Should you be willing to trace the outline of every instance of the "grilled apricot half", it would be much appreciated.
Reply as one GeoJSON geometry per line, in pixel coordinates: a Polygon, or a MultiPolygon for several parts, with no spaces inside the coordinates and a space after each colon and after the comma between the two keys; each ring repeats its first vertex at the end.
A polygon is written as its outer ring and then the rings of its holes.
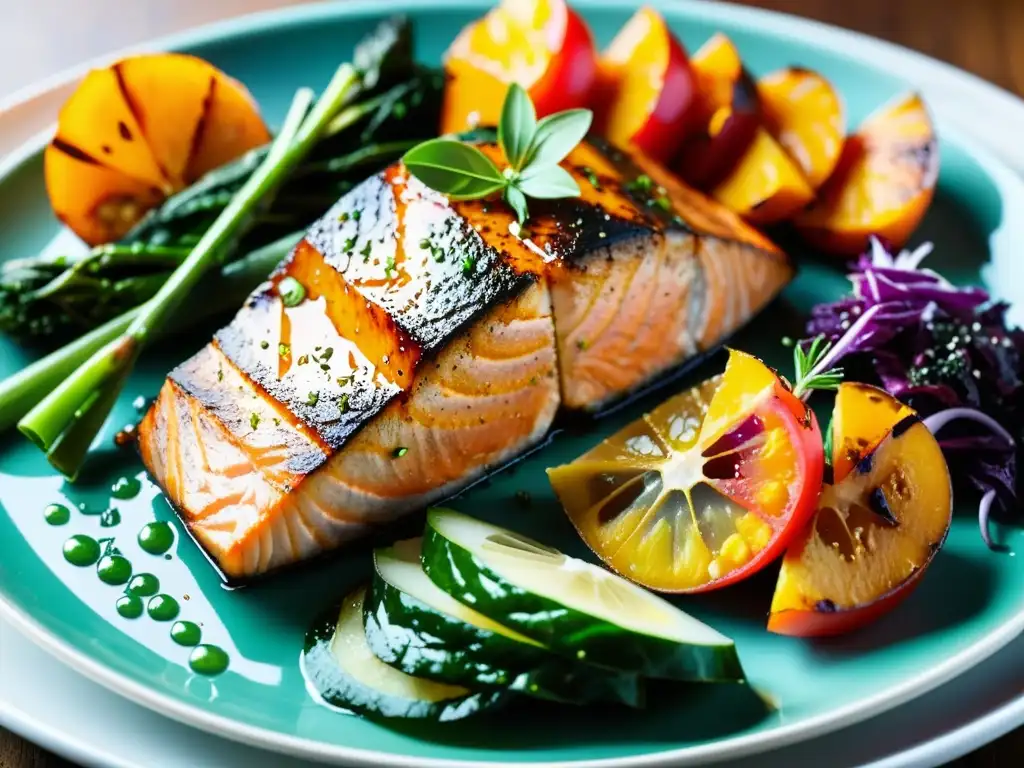
{"type": "Polygon", "coordinates": [[[138,55],[88,73],[60,111],[56,135],[44,153],[45,180],[51,204],[57,217],[90,245],[116,240],[126,233],[148,210],[214,168],[232,160],[271,138],[252,98],[242,85],[201,59],[180,53],[138,55]]]}
{"type": "Polygon", "coordinates": [[[796,227],[809,243],[827,252],[845,256],[855,256],[867,250],[870,235],[880,236],[897,249],[905,244],[924,216],[932,200],[939,171],[938,145],[933,125],[925,104],[917,94],[909,94],[882,108],[870,117],[846,142],[836,170],[819,192],[818,200],[795,219],[796,227]]]}
{"type": "Polygon", "coordinates": [[[833,418],[833,482],[825,483],[814,519],[786,551],[771,608],[768,629],[775,633],[806,637],[835,635],[852,631],[884,615],[909,595],[944,542],[951,524],[952,496],[948,467],[936,439],[913,411],[879,389],[865,384],[841,384],[833,418]]]}
{"type": "Polygon", "coordinates": [[[751,576],[782,553],[793,536],[805,527],[820,492],[823,453],[818,426],[813,415],[772,370],[750,355],[732,350],[725,373],[673,397],[571,463],[548,470],[549,479],[567,514],[588,546],[613,570],[642,585],[663,592],[698,592],[719,588],[751,576]]]}

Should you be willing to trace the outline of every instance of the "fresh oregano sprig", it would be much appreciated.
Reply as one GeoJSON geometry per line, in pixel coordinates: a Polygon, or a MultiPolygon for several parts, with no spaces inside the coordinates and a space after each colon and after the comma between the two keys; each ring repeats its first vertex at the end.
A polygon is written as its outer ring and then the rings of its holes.
{"type": "Polygon", "coordinates": [[[842,368],[827,368],[828,354],[832,346],[822,334],[812,340],[806,349],[798,342],[794,347],[794,364],[796,376],[792,392],[803,400],[812,390],[836,390],[843,381],[844,372],[842,368]]]}
{"type": "Polygon", "coordinates": [[[507,165],[501,169],[486,155],[476,147],[451,137],[444,137],[423,142],[406,153],[403,162],[412,175],[429,187],[455,200],[480,199],[501,192],[504,199],[515,212],[519,223],[523,224],[529,216],[527,199],[552,199],[580,196],[579,184],[559,163],[584,139],[592,121],[592,111],[584,109],[575,109],[552,114],[538,121],[533,103],[525,90],[513,82],[506,94],[497,131],[498,141],[507,165]]]}

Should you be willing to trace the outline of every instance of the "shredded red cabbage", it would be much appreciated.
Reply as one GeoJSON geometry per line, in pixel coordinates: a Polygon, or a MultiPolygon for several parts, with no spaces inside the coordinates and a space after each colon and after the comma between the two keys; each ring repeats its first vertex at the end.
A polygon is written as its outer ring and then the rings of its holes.
{"type": "Polygon", "coordinates": [[[986,542],[991,544],[986,520],[993,505],[1004,512],[1017,510],[1016,450],[1024,438],[1024,382],[1020,363],[1024,357],[1024,332],[1006,325],[1007,304],[995,301],[979,287],[958,287],[919,265],[932,249],[930,244],[894,255],[873,238],[870,252],[861,257],[851,272],[852,295],[836,302],[815,306],[807,327],[811,339],[823,334],[833,345],[815,368],[826,371],[842,359],[849,379],[874,381],[932,421],[959,490],[970,489],[981,495],[980,518],[986,542]],[[990,419],[961,418],[968,414],[958,412],[957,424],[936,415],[948,408],[979,411],[990,419]]]}

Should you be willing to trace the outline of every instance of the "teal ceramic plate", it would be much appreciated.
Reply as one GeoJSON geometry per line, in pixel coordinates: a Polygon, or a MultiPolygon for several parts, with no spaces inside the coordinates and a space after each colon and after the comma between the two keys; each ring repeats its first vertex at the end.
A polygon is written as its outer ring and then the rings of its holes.
{"type": "MultiPolygon", "coordinates": [[[[315,613],[368,571],[367,553],[360,550],[242,591],[226,591],[132,458],[112,448],[113,428],[138,419],[134,398],[154,395],[165,372],[206,340],[198,335],[177,339],[144,358],[95,450],[84,480],[71,488],[55,477],[34,449],[13,435],[0,439],[0,608],[42,645],[121,693],[168,715],[233,738],[304,756],[347,763],[409,765],[431,760],[506,763],[559,761],[631,765],[694,762],[743,755],[826,732],[877,714],[950,679],[1007,643],[1024,627],[1024,559],[1011,554],[1024,546],[1020,529],[1001,531],[1012,552],[995,556],[981,544],[972,508],[959,509],[947,544],[917,592],[898,612],[858,635],[836,641],[809,643],[768,635],[763,629],[774,573],[719,594],[680,601],[685,608],[735,638],[752,682],[776,706],[729,686],[694,690],[639,713],[540,707],[509,709],[493,717],[422,731],[393,731],[318,707],[305,691],[297,660],[302,635],[315,613]],[[125,587],[104,584],[94,567],[75,568],[61,554],[67,539],[76,534],[112,539],[137,573],[150,573],[179,608],[178,619],[198,624],[204,639],[230,655],[229,671],[211,679],[189,671],[190,650],[171,639],[171,622],[119,616],[117,605],[125,587]],[[167,552],[152,554],[139,545],[138,533],[154,520],[168,523],[173,540],[167,552]],[[69,522],[51,526],[43,512],[50,502],[69,507],[69,522]],[[142,482],[137,496],[118,492],[137,478],[142,482]]],[[[940,244],[932,264],[956,281],[983,282],[999,297],[1020,303],[1024,280],[1016,255],[1024,245],[1024,223],[1009,213],[1024,206],[1024,185],[1008,169],[940,120],[942,167],[937,200],[916,239],[940,244]]],[[[384,13],[380,3],[356,2],[257,17],[178,39],[176,46],[204,56],[248,84],[272,121],[279,120],[295,86],[321,86],[355,41],[384,13]]],[[[754,74],[794,62],[817,69],[845,94],[852,123],[907,86],[894,72],[840,53],[813,36],[766,30],[745,14],[702,4],[665,3],[664,13],[691,50],[718,29],[733,37],[754,74]]],[[[653,403],[650,397],[580,437],[559,436],[544,450],[463,495],[455,504],[466,512],[497,519],[582,555],[582,549],[557,507],[544,478],[543,467],[569,459],[653,403]],[[532,494],[529,507],[514,501],[520,489],[532,494]]],[[[10,160],[0,173],[0,222],[5,256],[42,250],[59,233],[45,202],[38,143],[10,160]]],[[[734,343],[783,366],[787,360],[778,339],[798,333],[808,305],[845,289],[841,271],[809,263],[785,295],[734,343]]],[[[484,1],[395,3],[385,10],[407,10],[416,24],[420,59],[434,62],[456,30],[488,7],[484,1]]],[[[629,15],[631,2],[576,2],[603,43],[629,15]]],[[[0,377],[19,369],[29,358],[11,344],[0,346],[0,377]]],[[[690,378],[704,376],[723,361],[716,358],[690,378]]]]}

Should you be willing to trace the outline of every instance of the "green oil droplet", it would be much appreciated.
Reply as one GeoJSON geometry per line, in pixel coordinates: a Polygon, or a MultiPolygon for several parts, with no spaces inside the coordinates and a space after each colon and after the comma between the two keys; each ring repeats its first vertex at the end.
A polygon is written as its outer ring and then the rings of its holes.
{"type": "Polygon", "coordinates": [[[174,538],[173,528],[166,522],[153,522],[144,526],[138,534],[138,543],[143,550],[151,554],[158,555],[167,552],[173,544],[174,538]]]}
{"type": "Polygon", "coordinates": [[[174,624],[169,632],[174,642],[180,645],[189,647],[196,646],[200,643],[202,633],[201,629],[197,624],[187,621],[179,621],[174,624]]]}
{"type": "Polygon", "coordinates": [[[111,508],[101,513],[100,518],[100,523],[101,527],[113,527],[118,525],[121,521],[121,516],[119,510],[116,508],[111,508]]]}
{"type": "Polygon", "coordinates": [[[71,537],[66,541],[63,547],[63,553],[66,560],[73,565],[83,567],[95,564],[100,559],[100,545],[96,540],[88,536],[79,534],[71,537]]]}
{"type": "Polygon", "coordinates": [[[116,609],[119,615],[127,619],[134,619],[138,618],[142,615],[144,608],[142,600],[136,596],[131,594],[127,594],[120,597],[116,602],[116,609]]]}
{"type": "Polygon", "coordinates": [[[149,597],[157,594],[160,586],[158,578],[152,574],[148,573],[142,573],[134,576],[127,585],[127,593],[141,597],[149,597]]]}
{"type": "Polygon", "coordinates": [[[121,585],[127,583],[131,577],[132,571],[131,563],[124,557],[120,555],[107,555],[100,560],[97,566],[97,574],[101,581],[107,584],[114,585],[121,585]]]}
{"type": "Polygon", "coordinates": [[[152,619],[158,621],[169,621],[175,619],[179,613],[179,605],[175,599],[165,594],[158,594],[150,599],[147,605],[147,612],[152,619]]]}
{"type": "Polygon", "coordinates": [[[217,675],[227,670],[229,659],[227,653],[217,646],[205,644],[194,648],[189,657],[189,666],[195,673],[206,675],[217,675]]]}
{"type": "Polygon", "coordinates": [[[123,500],[127,500],[135,498],[141,492],[141,481],[137,478],[125,476],[118,479],[111,487],[111,495],[115,498],[123,500]]]}
{"type": "Polygon", "coordinates": [[[70,511],[66,506],[59,504],[50,504],[44,510],[44,517],[47,523],[56,526],[63,525],[69,522],[70,518],[70,511]]]}

